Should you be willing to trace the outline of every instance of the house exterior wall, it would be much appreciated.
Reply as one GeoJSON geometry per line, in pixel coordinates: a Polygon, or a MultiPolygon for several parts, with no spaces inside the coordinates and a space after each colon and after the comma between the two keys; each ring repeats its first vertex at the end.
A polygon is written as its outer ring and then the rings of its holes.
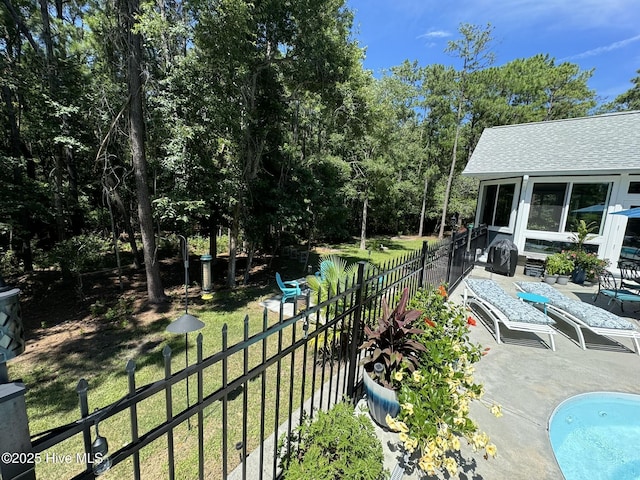
{"type": "MultiPolygon", "coordinates": [[[[640,205],[640,194],[628,193],[631,182],[640,182],[640,175],[631,175],[623,173],[618,175],[542,176],[524,176],[495,179],[485,179],[480,182],[475,224],[485,223],[483,217],[488,217],[485,211],[489,188],[495,190],[494,185],[515,184],[515,193],[512,200],[510,217],[507,225],[492,226],[488,223],[490,241],[502,238],[509,238],[516,244],[521,255],[541,258],[545,257],[544,247],[539,247],[536,251],[529,248],[526,239],[545,242],[572,242],[572,236],[568,225],[564,224],[564,231],[552,231],[530,230],[528,226],[532,199],[535,185],[540,183],[551,184],[610,184],[608,196],[605,202],[603,220],[600,234],[590,238],[587,244],[597,251],[600,257],[610,259],[613,271],[618,261],[628,219],[624,216],[610,214],[613,212],[640,205]]],[[[562,210],[562,219],[566,222],[569,212],[569,199],[567,195],[562,210]]]]}

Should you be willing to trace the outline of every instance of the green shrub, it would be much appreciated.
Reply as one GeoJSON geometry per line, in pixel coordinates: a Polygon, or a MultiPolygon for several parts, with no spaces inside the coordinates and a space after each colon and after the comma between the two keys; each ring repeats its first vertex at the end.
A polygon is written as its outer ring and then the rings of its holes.
{"type": "Polygon", "coordinates": [[[19,272],[19,262],[16,254],[14,250],[8,250],[4,251],[0,248],[0,275],[7,277],[11,275],[15,274],[19,272]]]}
{"type": "Polygon", "coordinates": [[[103,317],[108,323],[117,324],[123,327],[127,326],[134,311],[133,298],[120,296],[114,305],[109,305],[103,300],[99,299],[90,306],[90,311],[93,316],[98,317],[103,317]]]}
{"type": "Polygon", "coordinates": [[[209,253],[209,243],[210,245],[209,237],[205,237],[200,235],[196,235],[188,238],[190,253],[200,256],[209,253]]]}
{"type": "Polygon", "coordinates": [[[107,254],[113,250],[111,240],[95,234],[78,235],[71,238],[57,243],[51,251],[46,254],[45,263],[44,267],[58,265],[63,272],[67,271],[76,274],[94,271],[105,267],[107,254]]]}
{"type": "Polygon", "coordinates": [[[376,435],[371,421],[364,415],[355,415],[353,406],[345,402],[340,402],[327,412],[320,411],[313,422],[307,420],[291,434],[291,438],[282,445],[283,454],[281,458],[283,470],[283,479],[288,480],[307,480],[311,478],[318,480],[374,480],[388,478],[388,472],[384,470],[382,445],[376,435]]]}
{"type": "Polygon", "coordinates": [[[218,236],[217,239],[217,254],[226,253],[228,253],[229,247],[229,239],[227,235],[222,235],[224,236],[218,236]]]}

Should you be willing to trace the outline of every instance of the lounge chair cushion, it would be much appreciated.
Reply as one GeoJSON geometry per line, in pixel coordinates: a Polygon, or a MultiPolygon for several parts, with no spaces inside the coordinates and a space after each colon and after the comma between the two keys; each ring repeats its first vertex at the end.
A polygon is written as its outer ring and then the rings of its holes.
{"type": "Polygon", "coordinates": [[[515,282],[523,291],[541,295],[547,297],[551,305],[572,315],[591,327],[627,330],[634,330],[635,326],[629,321],[597,306],[577,300],[571,299],[566,296],[548,284],[543,282],[515,282]]]}
{"type": "Polygon", "coordinates": [[[466,282],[469,287],[477,297],[490,304],[501,311],[509,321],[547,325],[551,325],[555,323],[552,319],[530,305],[509,295],[493,280],[467,278],[466,282]]]}

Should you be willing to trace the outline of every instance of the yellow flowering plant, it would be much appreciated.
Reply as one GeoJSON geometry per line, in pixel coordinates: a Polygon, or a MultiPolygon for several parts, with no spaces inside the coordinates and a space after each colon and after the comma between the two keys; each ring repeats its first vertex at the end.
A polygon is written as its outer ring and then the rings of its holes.
{"type": "Polygon", "coordinates": [[[419,320],[426,327],[423,333],[416,335],[425,348],[421,353],[419,367],[411,371],[400,369],[393,377],[394,386],[397,390],[400,407],[399,414],[394,418],[387,415],[386,422],[390,429],[399,433],[399,439],[405,452],[409,454],[416,452],[419,457],[417,463],[419,468],[431,476],[446,470],[452,478],[459,469],[457,462],[462,440],[466,440],[475,451],[482,451],[485,458],[494,457],[498,451],[487,436],[469,416],[469,406],[472,401],[477,400],[490,407],[493,414],[498,417],[502,415],[500,405],[491,405],[483,401],[483,386],[473,380],[474,365],[487,351],[469,340],[469,327],[475,325],[475,321],[462,306],[456,305],[448,300],[445,285],[419,290],[409,306],[425,313],[419,320]]]}

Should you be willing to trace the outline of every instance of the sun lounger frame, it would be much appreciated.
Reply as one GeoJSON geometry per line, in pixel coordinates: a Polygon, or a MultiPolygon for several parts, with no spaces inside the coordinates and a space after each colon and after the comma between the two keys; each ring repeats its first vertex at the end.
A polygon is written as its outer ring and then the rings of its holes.
{"type": "MultiPolygon", "coordinates": [[[[631,338],[635,346],[635,352],[640,356],[640,331],[629,329],[622,329],[599,327],[591,326],[572,314],[550,303],[546,304],[547,312],[550,312],[558,318],[572,326],[575,329],[581,349],[586,350],[586,343],[582,329],[586,329],[600,336],[616,338],[631,338]]],[[[514,284],[519,291],[525,291],[515,281],[514,284]]],[[[574,300],[568,297],[566,297],[570,300],[577,302],[582,302],[579,300],[574,300]]]]}
{"type": "MultiPolygon", "coordinates": [[[[537,334],[545,334],[549,336],[549,343],[552,351],[556,351],[554,336],[557,332],[551,325],[523,322],[512,321],[508,319],[502,311],[487,301],[478,296],[468,284],[464,280],[463,303],[465,307],[469,304],[475,304],[485,312],[493,322],[496,340],[498,344],[502,343],[500,332],[500,323],[510,330],[522,331],[537,334]]],[[[522,300],[513,298],[514,303],[522,300]]],[[[536,310],[534,306],[528,305],[531,309],[536,310]]]]}

